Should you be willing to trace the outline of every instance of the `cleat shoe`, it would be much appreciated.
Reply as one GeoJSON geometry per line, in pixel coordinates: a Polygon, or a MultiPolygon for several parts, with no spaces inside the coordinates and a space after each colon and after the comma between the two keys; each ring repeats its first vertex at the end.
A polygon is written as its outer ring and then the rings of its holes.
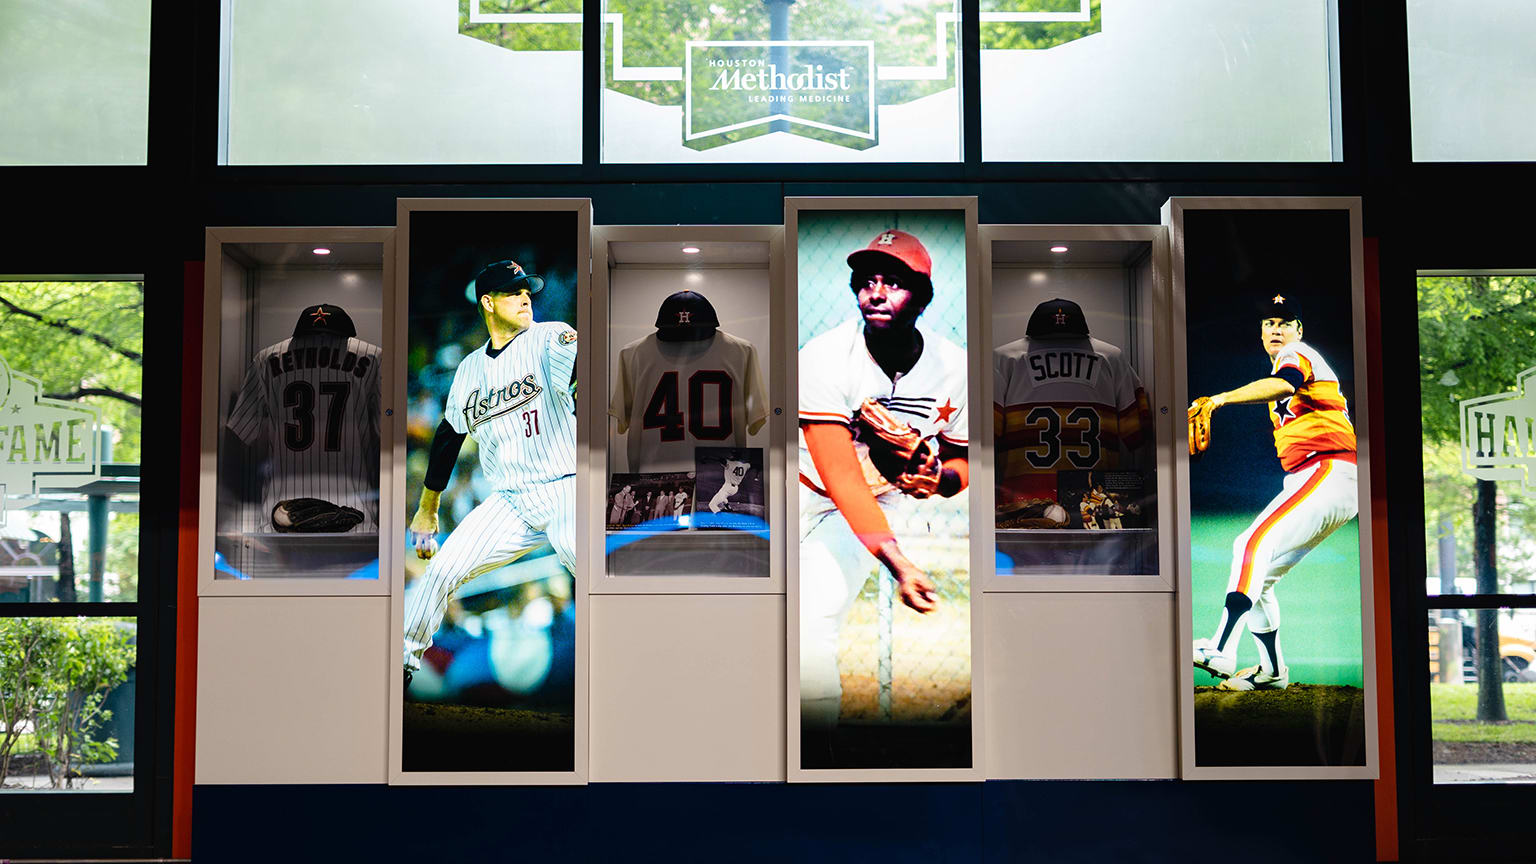
{"type": "Polygon", "coordinates": [[[413,678],[413,670],[409,668],[404,668],[404,690],[408,692],[413,678]]]}
{"type": "Polygon", "coordinates": [[[1206,671],[1215,677],[1226,679],[1234,674],[1236,661],[1234,657],[1225,656],[1216,649],[1214,642],[1209,639],[1198,639],[1194,641],[1193,654],[1193,662],[1195,667],[1206,671]]]}
{"type": "Polygon", "coordinates": [[[1263,671],[1262,666],[1253,666],[1237,672],[1219,685],[1219,689],[1233,691],[1272,690],[1283,690],[1289,686],[1288,668],[1281,669],[1278,675],[1271,675],[1263,671]]]}

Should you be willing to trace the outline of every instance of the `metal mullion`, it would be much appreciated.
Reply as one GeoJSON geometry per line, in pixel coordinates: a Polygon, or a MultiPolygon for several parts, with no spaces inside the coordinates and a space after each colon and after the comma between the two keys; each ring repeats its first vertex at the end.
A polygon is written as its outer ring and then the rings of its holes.
{"type": "Polygon", "coordinates": [[[130,617],[138,619],[141,614],[139,601],[105,602],[37,603],[11,602],[0,603],[0,618],[34,618],[57,617],[106,617],[119,618],[130,617]]]}
{"type": "Polygon", "coordinates": [[[1470,595],[1426,595],[1425,600],[1428,609],[1497,609],[1501,608],[1522,609],[1536,609],[1536,595],[1520,594],[1474,594],[1470,595]]]}

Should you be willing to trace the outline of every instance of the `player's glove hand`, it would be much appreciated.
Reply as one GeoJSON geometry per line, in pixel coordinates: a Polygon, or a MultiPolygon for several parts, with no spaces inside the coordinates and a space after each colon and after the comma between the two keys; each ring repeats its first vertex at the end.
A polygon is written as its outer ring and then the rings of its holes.
{"type": "Polygon", "coordinates": [[[1188,447],[1190,456],[1197,456],[1206,451],[1211,443],[1211,433],[1212,415],[1218,404],[1208,397],[1199,397],[1188,407],[1188,447]]]}
{"type": "Polygon", "coordinates": [[[319,498],[301,497],[278,502],[271,513],[274,530],[285,533],[336,533],[348,531],[363,521],[363,514],[355,508],[340,506],[319,498]]]}
{"type": "Polygon", "coordinates": [[[408,530],[409,537],[419,559],[430,559],[434,555],[438,547],[436,536],[438,529],[438,514],[423,508],[419,508],[414,515],[408,530]]]}
{"type": "Polygon", "coordinates": [[[857,438],[868,447],[870,461],[886,480],[906,494],[919,498],[926,498],[937,492],[942,474],[942,464],[932,441],[923,439],[909,423],[898,418],[876,400],[864,399],[856,415],[857,438]]]}

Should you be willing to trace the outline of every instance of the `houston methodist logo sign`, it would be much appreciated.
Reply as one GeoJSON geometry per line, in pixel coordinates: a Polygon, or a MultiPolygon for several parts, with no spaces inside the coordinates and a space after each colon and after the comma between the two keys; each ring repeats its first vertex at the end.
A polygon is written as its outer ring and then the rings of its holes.
{"type": "Polygon", "coordinates": [[[797,126],[832,133],[833,143],[858,144],[835,140],[844,136],[872,143],[876,140],[875,49],[873,41],[826,42],[822,41],[747,41],[713,42],[690,41],[686,43],[684,110],[684,139],[688,142],[781,121],[787,129],[797,126]]]}
{"type": "Polygon", "coordinates": [[[100,477],[100,454],[98,448],[99,413],[95,408],[43,396],[38,379],[14,370],[0,356],[0,524],[4,524],[8,504],[31,505],[40,488],[77,488],[100,477]]]}
{"type": "Polygon", "coordinates": [[[1460,429],[1463,473],[1480,479],[1496,481],[1518,481],[1527,488],[1532,488],[1530,469],[1536,465],[1536,386],[1536,366],[1518,373],[1515,392],[1465,399],[1460,404],[1460,429]]]}

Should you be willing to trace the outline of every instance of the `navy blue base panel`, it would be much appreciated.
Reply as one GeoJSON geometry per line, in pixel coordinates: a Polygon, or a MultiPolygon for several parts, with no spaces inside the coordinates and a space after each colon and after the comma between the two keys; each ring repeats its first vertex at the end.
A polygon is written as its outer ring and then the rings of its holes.
{"type": "Polygon", "coordinates": [[[1369,782],[994,781],[983,784],[599,784],[574,787],[201,786],[195,787],[193,857],[197,862],[515,861],[840,861],[918,862],[977,861],[1078,862],[1183,862],[1234,858],[1248,864],[1275,862],[1373,862],[1373,790],[1369,782]]]}

